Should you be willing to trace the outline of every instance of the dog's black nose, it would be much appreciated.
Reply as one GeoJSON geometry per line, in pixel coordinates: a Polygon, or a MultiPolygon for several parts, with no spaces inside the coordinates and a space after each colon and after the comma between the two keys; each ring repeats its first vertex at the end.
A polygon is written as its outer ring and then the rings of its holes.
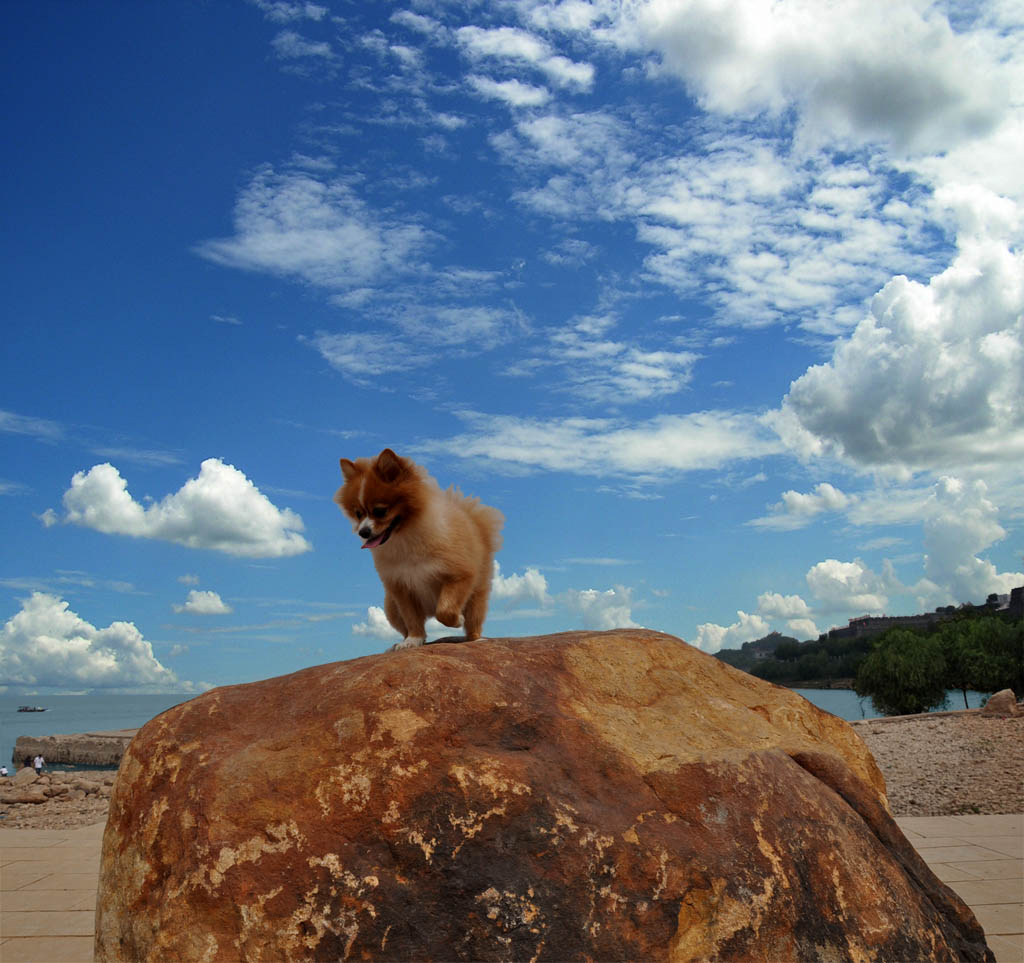
{"type": "Polygon", "coordinates": [[[365,540],[372,536],[373,532],[371,527],[367,525],[360,528],[358,532],[358,535],[365,540]]]}

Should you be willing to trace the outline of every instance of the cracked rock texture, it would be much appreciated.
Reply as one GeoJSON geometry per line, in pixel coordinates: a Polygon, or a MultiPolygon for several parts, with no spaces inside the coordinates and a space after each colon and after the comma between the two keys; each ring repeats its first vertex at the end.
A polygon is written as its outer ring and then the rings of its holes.
{"type": "Polygon", "coordinates": [[[668,635],[642,630],[616,630],[430,646],[324,666],[260,683],[214,690],[152,720],[133,741],[122,762],[104,838],[97,915],[97,961],[518,960],[992,960],[981,930],[968,908],[929,871],[890,819],[880,771],[851,727],[790,692],[743,674],[668,635]]]}

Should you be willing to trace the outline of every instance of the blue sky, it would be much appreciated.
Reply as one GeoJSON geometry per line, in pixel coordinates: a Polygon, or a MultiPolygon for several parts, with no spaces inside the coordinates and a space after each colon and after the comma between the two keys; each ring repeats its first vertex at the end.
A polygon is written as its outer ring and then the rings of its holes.
{"type": "Polygon", "coordinates": [[[3,38],[5,343],[0,384],[0,508],[5,541],[0,574],[0,686],[33,691],[105,688],[195,691],[379,651],[391,643],[374,568],[332,501],[339,461],[394,448],[506,514],[487,632],[498,637],[634,624],[674,633],[710,652],[778,630],[805,639],[862,613],[900,614],[1004,592],[1024,581],[1024,261],[1022,257],[1024,34],[1017,4],[761,0],[347,4],[259,1],[202,4],[25,3],[7,8],[3,38]]]}

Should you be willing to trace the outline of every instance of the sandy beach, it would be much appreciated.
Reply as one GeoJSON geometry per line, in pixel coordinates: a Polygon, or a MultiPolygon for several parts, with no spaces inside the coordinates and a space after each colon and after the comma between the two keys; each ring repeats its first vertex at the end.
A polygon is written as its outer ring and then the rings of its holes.
{"type": "Polygon", "coordinates": [[[938,816],[979,814],[988,815],[1024,812],[1024,715],[1006,719],[982,716],[979,710],[866,720],[851,724],[872,753],[885,778],[891,809],[896,816],[938,816]]]}

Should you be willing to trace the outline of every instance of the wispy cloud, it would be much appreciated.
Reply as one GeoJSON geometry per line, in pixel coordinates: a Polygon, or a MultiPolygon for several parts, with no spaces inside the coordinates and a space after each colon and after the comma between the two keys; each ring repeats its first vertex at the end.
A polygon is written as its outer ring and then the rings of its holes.
{"type": "Polygon", "coordinates": [[[551,82],[560,86],[587,91],[592,87],[595,74],[593,66],[588,63],[576,62],[553,51],[545,40],[523,29],[505,26],[494,28],[482,28],[474,26],[466,26],[456,30],[456,38],[463,51],[472,59],[492,59],[511,64],[527,65],[541,71],[551,82]]]}
{"type": "Polygon", "coordinates": [[[390,216],[374,210],[345,181],[321,179],[308,171],[277,172],[267,166],[257,174],[239,196],[235,208],[235,236],[198,244],[197,253],[214,262],[235,268],[267,272],[292,277],[331,291],[349,291],[415,272],[420,268],[420,256],[432,242],[432,233],[414,220],[390,216]]]}
{"type": "Polygon", "coordinates": [[[545,470],[603,477],[627,473],[633,480],[666,478],[682,472],[720,468],[739,461],[781,453],[781,445],[755,416],[729,412],[710,411],[686,415],[665,415],[634,423],[607,419],[565,418],[548,420],[471,412],[459,413],[469,430],[447,439],[424,442],[422,450],[485,462],[492,471],[545,470]]]}
{"type": "Polygon", "coordinates": [[[262,11],[267,19],[273,22],[283,23],[304,20],[321,21],[329,12],[327,7],[311,2],[288,2],[288,0],[249,0],[262,11]]]}
{"type": "Polygon", "coordinates": [[[140,449],[125,447],[99,446],[89,449],[93,454],[103,458],[125,461],[139,465],[155,467],[182,464],[183,458],[179,453],[173,452],[140,449]]]}
{"type": "Polygon", "coordinates": [[[551,98],[551,94],[546,88],[524,83],[515,79],[503,80],[499,81],[485,76],[474,74],[466,78],[472,89],[484,97],[502,101],[512,107],[535,107],[544,106],[551,98]]]}
{"type": "Polygon", "coordinates": [[[0,432],[30,436],[45,441],[57,441],[63,438],[65,433],[63,426],[56,422],[46,419],[22,415],[12,412],[0,410],[0,432]]]}

